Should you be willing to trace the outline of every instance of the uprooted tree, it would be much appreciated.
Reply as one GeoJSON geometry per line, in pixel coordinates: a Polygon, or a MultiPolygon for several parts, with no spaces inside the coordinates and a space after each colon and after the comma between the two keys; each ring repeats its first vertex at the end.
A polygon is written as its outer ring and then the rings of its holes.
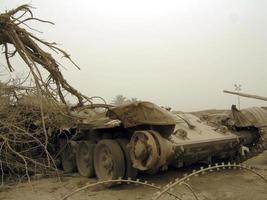
{"type": "Polygon", "coordinates": [[[42,20],[34,17],[29,5],[22,5],[17,8],[2,14],[0,14],[0,45],[4,47],[4,53],[6,60],[8,68],[12,73],[17,67],[13,67],[10,61],[10,57],[12,57],[17,54],[20,56],[29,68],[32,75],[34,79],[36,86],[42,93],[50,96],[56,100],[58,95],[60,99],[63,103],[67,103],[64,97],[63,90],[64,90],[75,96],[78,100],[78,106],[82,105],[83,99],[89,99],[79,92],[68,83],[64,78],[59,68],[58,62],[53,58],[51,54],[45,51],[41,48],[39,44],[44,45],[52,50],[57,53],[60,53],[69,60],[77,67],[78,67],[72,60],[69,55],[63,50],[57,47],[57,44],[53,42],[47,42],[37,37],[20,26],[23,25],[30,28],[27,22],[35,20],[39,21],[43,23],[47,23],[54,24],[51,22],[42,20]],[[49,75],[45,81],[44,78],[41,72],[40,73],[40,68],[47,70],[49,75]],[[11,45],[15,47],[15,51],[9,53],[9,46],[11,45]]]}
{"type": "Polygon", "coordinates": [[[0,46],[5,58],[7,69],[12,72],[19,68],[11,63],[10,58],[17,55],[24,61],[30,72],[34,85],[33,87],[27,87],[12,82],[6,83],[0,82],[0,172],[2,179],[2,185],[6,175],[15,175],[19,177],[21,173],[26,174],[29,179],[29,173],[42,172],[47,171],[47,169],[57,169],[55,159],[58,155],[52,155],[53,150],[54,130],[58,130],[64,123],[69,125],[74,117],[69,115],[69,109],[64,95],[68,93],[78,98],[76,108],[81,106],[86,102],[92,103],[91,99],[80,93],[66,81],[61,72],[58,63],[49,52],[44,50],[44,48],[63,55],[65,57],[78,68],[79,68],[65,51],[57,47],[56,43],[47,42],[34,35],[27,30],[32,29],[27,22],[34,21],[38,21],[42,23],[54,24],[51,22],[42,20],[33,16],[32,9],[29,5],[22,5],[15,9],[0,14],[0,46]],[[42,72],[44,70],[48,72],[46,77],[42,72]]]}

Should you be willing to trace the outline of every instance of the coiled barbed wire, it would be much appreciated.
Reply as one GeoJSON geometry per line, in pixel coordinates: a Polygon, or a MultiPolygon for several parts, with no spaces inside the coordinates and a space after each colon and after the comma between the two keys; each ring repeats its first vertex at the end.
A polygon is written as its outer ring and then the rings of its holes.
{"type": "MultiPolygon", "coordinates": [[[[233,168],[234,169],[241,169],[249,171],[255,174],[261,178],[267,185],[267,179],[262,175],[254,170],[253,171],[253,166],[251,166],[243,164],[239,164],[233,163],[232,165],[229,161],[227,164],[223,163],[219,164],[217,163],[216,162],[214,166],[209,165],[207,168],[201,167],[200,170],[193,170],[193,172],[188,175],[184,174],[186,175],[184,177],[180,179],[176,179],[174,183],[168,184],[166,185],[162,191],[156,193],[156,195],[153,199],[153,200],[157,200],[158,199],[165,193],[169,191],[169,190],[177,185],[182,185],[185,181],[194,176],[196,176],[199,174],[204,173],[208,171],[218,170],[227,168],[229,169],[233,168]]],[[[195,192],[192,192],[194,195],[196,197],[194,193],[195,192]]]]}
{"type": "MultiPolygon", "coordinates": [[[[71,196],[85,189],[98,186],[101,185],[106,185],[111,183],[115,183],[119,184],[123,183],[132,184],[142,185],[147,186],[154,189],[161,190],[162,190],[162,188],[152,183],[149,183],[146,181],[143,182],[138,179],[134,180],[130,179],[132,178],[124,179],[119,178],[119,179],[114,180],[100,181],[95,183],[91,183],[84,186],[75,190],[62,198],[61,200],[65,200],[69,198],[71,196]]],[[[176,199],[182,200],[181,198],[169,191],[167,191],[168,194],[172,196],[176,199]]]]}
{"type": "Polygon", "coordinates": [[[152,199],[155,200],[159,199],[162,195],[166,193],[172,196],[176,199],[182,200],[183,199],[170,191],[170,190],[177,185],[181,185],[180,186],[184,185],[193,195],[196,200],[198,200],[199,199],[194,191],[191,186],[187,183],[185,182],[188,180],[192,177],[196,176],[200,174],[203,174],[208,171],[211,172],[214,170],[220,171],[218,170],[223,169],[241,169],[249,171],[255,174],[260,177],[263,181],[267,183],[267,179],[262,175],[254,170],[252,169],[261,169],[261,168],[243,164],[239,164],[233,163],[228,162],[227,164],[223,163],[219,164],[217,163],[216,162],[214,166],[210,165],[206,168],[202,167],[198,170],[193,170],[193,172],[189,174],[185,174],[183,178],[179,179],[175,179],[175,182],[171,182],[167,184],[163,187],[157,186],[155,184],[144,181],[143,182],[138,179],[134,180],[130,178],[126,179],[121,179],[121,178],[114,180],[101,181],[94,183],[90,183],[82,187],[77,189],[63,197],[61,200],[66,200],[71,196],[83,190],[101,185],[106,185],[112,183],[122,184],[123,183],[132,184],[143,185],[154,189],[159,190],[156,194],[156,195],[157,196],[152,199]]]}

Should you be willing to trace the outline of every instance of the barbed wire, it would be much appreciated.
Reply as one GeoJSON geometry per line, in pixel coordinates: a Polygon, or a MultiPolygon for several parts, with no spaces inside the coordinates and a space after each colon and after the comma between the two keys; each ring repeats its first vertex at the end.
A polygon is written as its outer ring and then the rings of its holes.
{"type": "MultiPolygon", "coordinates": [[[[217,163],[216,162],[214,166],[210,165],[206,168],[202,167],[198,170],[193,170],[193,172],[188,175],[186,173],[183,178],[179,179],[180,178],[175,179],[175,181],[176,182],[167,184],[162,191],[157,192],[156,195],[153,199],[154,200],[156,200],[160,198],[163,194],[167,192],[172,188],[178,185],[180,185],[184,184],[184,182],[189,180],[192,177],[200,175],[198,174],[203,174],[206,172],[213,172],[211,171],[215,170],[219,171],[221,169],[242,169],[251,172],[255,174],[259,177],[267,184],[267,178],[266,178],[262,175],[254,170],[253,171],[253,166],[249,166],[249,165],[232,163],[228,162],[227,164],[223,163],[219,164],[217,163]]],[[[196,197],[192,189],[191,191],[194,195],[196,197]]]]}
{"type": "MultiPolygon", "coordinates": [[[[206,168],[202,167],[198,170],[193,170],[193,172],[189,174],[184,174],[184,177],[179,179],[178,177],[173,183],[171,182],[162,187],[160,186],[156,186],[156,185],[152,183],[148,183],[147,181],[141,181],[138,179],[134,180],[130,178],[126,179],[121,179],[121,178],[114,180],[101,181],[94,183],[90,183],[82,187],[75,190],[62,198],[61,200],[66,200],[71,196],[83,190],[101,185],[106,186],[110,184],[121,184],[123,183],[132,184],[143,185],[157,190],[159,191],[155,193],[156,196],[151,199],[156,200],[163,196],[162,195],[166,193],[172,196],[176,199],[182,200],[182,197],[180,197],[172,192],[173,188],[178,185],[178,186],[182,186],[184,185],[192,194],[196,200],[200,200],[190,184],[185,182],[187,181],[192,177],[198,176],[200,174],[204,174],[207,172],[213,172],[214,170],[219,171],[222,169],[239,169],[248,171],[253,173],[260,177],[267,185],[267,180],[263,175],[259,173],[252,169],[262,169],[259,167],[257,167],[249,165],[232,163],[228,162],[229,163],[220,163],[222,164],[215,163],[215,165],[210,165],[206,168]]],[[[262,170],[267,170],[263,168],[262,170]]]]}
{"type": "MultiPolygon", "coordinates": [[[[71,196],[83,190],[101,185],[106,185],[114,183],[120,184],[124,183],[131,184],[143,185],[154,189],[161,190],[162,190],[162,188],[152,183],[148,183],[147,181],[143,181],[143,182],[138,179],[134,180],[130,178],[126,179],[124,179],[118,178],[120,179],[113,180],[101,181],[94,183],[90,183],[82,187],[75,190],[62,198],[61,200],[65,200],[69,198],[71,196]]],[[[175,194],[169,191],[167,191],[168,194],[172,196],[176,199],[183,200],[175,194]]]]}

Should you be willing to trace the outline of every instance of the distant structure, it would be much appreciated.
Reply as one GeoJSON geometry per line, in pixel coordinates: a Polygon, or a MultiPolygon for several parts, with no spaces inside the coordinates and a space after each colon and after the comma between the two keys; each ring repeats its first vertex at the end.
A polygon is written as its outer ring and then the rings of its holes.
{"type": "MultiPolygon", "coordinates": [[[[235,90],[235,91],[239,93],[241,90],[242,85],[240,84],[234,84],[235,90]]],[[[238,104],[238,108],[240,111],[240,95],[237,95],[238,104]]]]}

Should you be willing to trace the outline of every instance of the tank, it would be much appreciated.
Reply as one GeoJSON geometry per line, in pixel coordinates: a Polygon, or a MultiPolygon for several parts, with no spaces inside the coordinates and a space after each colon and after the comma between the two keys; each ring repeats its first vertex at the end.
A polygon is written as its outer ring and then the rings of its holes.
{"type": "Polygon", "coordinates": [[[261,134],[253,129],[247,129],[245,128],[238,130],[228,117],[220,126],[212,126],[191,113],[173,113],[168,110],[149,102],[140,101],[120,106],[110,107],[106,110],[102,109],[95,111],[85,109],[81,112],[75,112],[80,118],[75,124],[75,126],[61,131],[59,135],[59,141],[61,141],[61,153],[63,169],[68,172],[74,172],[76,169],[82,176],[91,177],[95,176],[100,180],[108,180],[122,178],[135,178],[139,172],[154,174],[161,170],[166,170],[169,166],[180,168],[198,162],[210,163],[220,161],[227,161],[243,157],[254,148],[255,144],[259,143],[261,134]]]}
{"type": "MultiPolygon", "coordinates": [[[[235,122],[235,126],[236,126],[238,130],[242,130],[247,129],[254,130],[260,133],[262,141],[260,142],[264,149],[267,149],[267,107],[255,107],[238,110],[233,104],[232,108],[233,118],[235,122]]],[[[234,92],[225,90],[222,92],[226,93],[254,99],[265,101],[267,101],[267,97],[250,94],[246,93],[234,92]]]]}

